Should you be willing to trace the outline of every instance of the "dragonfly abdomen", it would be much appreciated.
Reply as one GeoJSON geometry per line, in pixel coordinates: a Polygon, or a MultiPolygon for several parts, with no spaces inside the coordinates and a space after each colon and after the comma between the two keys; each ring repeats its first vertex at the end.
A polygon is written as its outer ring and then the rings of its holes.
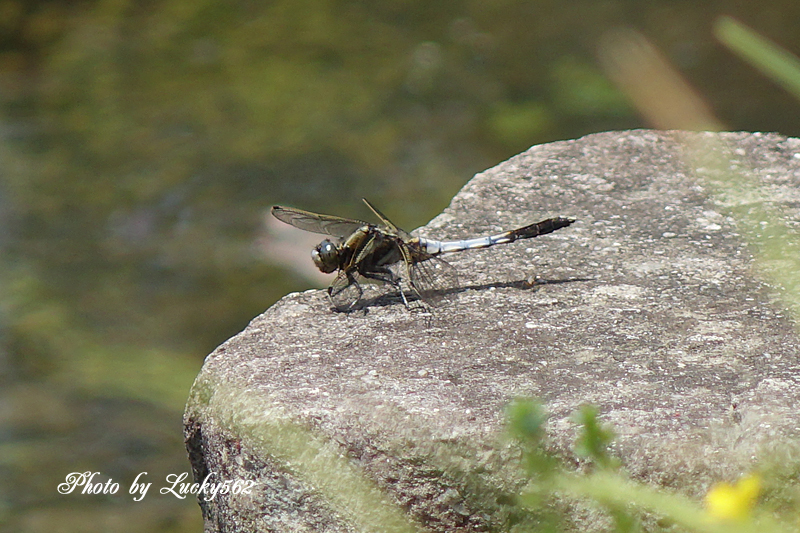
{"type": "Polygon", "coordinates": [[[520,228],[509,233],[515,234],[514,240],[520,239],[531,238],[551,233],[557,230],[569,226],[576,220],[563,217],[555,217],[557,218],[552,218],[520,228]]]}
{"type": "Polygon", "coordinates": [[[484,248],[500,244],[510,243],[520,239],[531,238],[551,233],[571,224],[576,220],[562,217],[549,219],[517,229],[490,236],[476,238],[457,241],[436,241],[419,238],[419,242],[428,254],[434,255],[457,252],[467,250],[484,248]]]}

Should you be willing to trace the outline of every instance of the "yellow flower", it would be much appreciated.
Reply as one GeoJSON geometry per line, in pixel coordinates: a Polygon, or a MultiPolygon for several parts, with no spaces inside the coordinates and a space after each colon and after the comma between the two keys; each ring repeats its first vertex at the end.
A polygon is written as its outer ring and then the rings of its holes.
{"type": "Polygon", "coordinates": [[[720,520],[734,520],[743,521],[749,518],[758,497],[761,486],[761,480],[759,476],[752,474],[742,478],[734,485],[726,483],[717,483],[710,489],[705,498],[707,511],[711,517],[720,520]]]}

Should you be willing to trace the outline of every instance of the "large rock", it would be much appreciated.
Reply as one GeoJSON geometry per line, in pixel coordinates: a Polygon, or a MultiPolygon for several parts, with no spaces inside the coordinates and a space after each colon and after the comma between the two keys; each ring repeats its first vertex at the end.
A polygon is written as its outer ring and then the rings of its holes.
{"type": "Polygon", "coordinates": [[[201,503],[208,531],[400,531],[415,523],[433,531],[478,531],[506,528],[513,519],[512,496],[519,489],[512,448],[504,437],[504,406],[516,396],[542,398],[552,415],[548,428],[555,447],[567,455],[576,430],[569,417],[582,403],[594,403],[617,432],[614,450],[633,477],[698,495],[712,479],[729,478],[748,468],[754,456],[793,437],[800,426],[799,339],[772,286],[755,276],[753,255],[742,237],[766,213],[797,221],[800,202],[800,141],[773,135],[738,133],[718,134],[636,131],[605,133],[536,147],[476,176],[420,234],[436,238],[458,238],[493,233],[556,215],[578,218],[572,226],[541,238],[450,256],[462,282],[431,315],[407,311],[396,298],[375,301],[361,313],[334,313],[322,290],[288,295],[209,356],[192,390],[185,417],[187,443],[196,478],[255,480],[251,494],[222,494],[201,503]],[[742,189],[742,179],[762,184],[761,197],[742,189]],[[534,274],[541,281],[531,290],[523,282],[534,274]]]}

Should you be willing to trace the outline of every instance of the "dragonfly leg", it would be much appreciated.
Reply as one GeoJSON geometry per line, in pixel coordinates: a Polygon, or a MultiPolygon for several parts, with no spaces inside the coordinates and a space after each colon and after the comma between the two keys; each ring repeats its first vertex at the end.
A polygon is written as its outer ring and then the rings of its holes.
{"type": "Polygon", "coordinates": [[[404,305],[407,310],[410,310],[411,308],[399,282],[400,281],[398,281],[396,286],[398,291],[400,294],[403,301],[404,305]]]}
{"type": "Polygon", "coordinates": [[[379,267],[372,270],[361,272],[362,276],[389,284],[399,292],[406,309],[411,309],[402,287],[399,277],[392,272],[388,267],[379,267]]]}

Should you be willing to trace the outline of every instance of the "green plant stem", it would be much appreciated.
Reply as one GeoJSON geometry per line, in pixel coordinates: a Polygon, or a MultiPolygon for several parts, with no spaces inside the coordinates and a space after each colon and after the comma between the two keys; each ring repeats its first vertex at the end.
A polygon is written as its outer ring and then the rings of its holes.
{"type": "Polygon", "coordinates": [[[719,17],[714,26],[714,34],[722,43],[757,69],[781,85],[800,100],[800,59],[772,42],[766,39],[730,17],[719,17]]]}

